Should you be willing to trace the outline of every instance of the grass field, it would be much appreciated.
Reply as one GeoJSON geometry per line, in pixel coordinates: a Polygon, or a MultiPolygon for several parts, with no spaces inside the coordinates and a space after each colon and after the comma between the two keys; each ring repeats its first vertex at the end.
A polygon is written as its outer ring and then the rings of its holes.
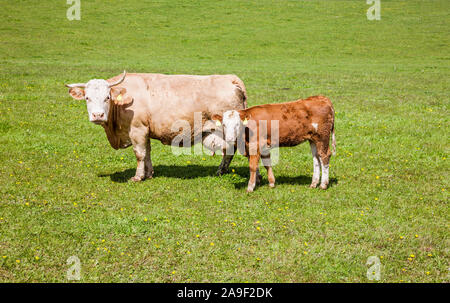
{"type": "Polygon", "coordinates": [[[367,282],[367,258],[377,255],[381,261],[381,282],[449,282],[449,154],[450,4],[449,0],[419,1],[382,0],[381,21],[368,21],[366,15],[368,7],[365,0],[343,1],[187,1],[163,0],[81,1],[81,21],[70,21],[66,19],[67,1],[0,1],[0,272],[0,282],[66,282],[67,258],[77,256],[81,262],[81,282],[367,282]],[[250,105],[287,101],[319,94],[327,95],[333,102],[336,110],[337,155],[331,158],[331,187],[326,191],[309,188],[313,167],[308,144],[281,150],[279,164],[273,168],[278,186],[270,190],[263,168],[263,184],[250,195],[245,192],[248,175],[247,159],[236,156],[230,167],[235,171],[222,177],[214,176],[221,157],[172,155],[170,147],[152,141],[153,179],[136,184],[127,180],[135,174],[136,162],[132,148],[116,151],[110,147],[102,128],[88,122],[86,102],[72,100],[63,84],[112,77],[125,69],[130,72],[157,72],[171,74],[237,74],[247,85],[250,105]]]}

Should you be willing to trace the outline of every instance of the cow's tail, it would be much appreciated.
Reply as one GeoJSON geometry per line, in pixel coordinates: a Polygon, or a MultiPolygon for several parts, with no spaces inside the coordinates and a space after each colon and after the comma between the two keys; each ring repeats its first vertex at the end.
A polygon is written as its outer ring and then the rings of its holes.
{"type": "Polygon", "coordinates": [[[233,76],[232,83],[236,86],[242,95],[244,109],[248,108],[247,100],[248,98],[246,88],[242,80],[238,77],[234,75],[233,76]]]}
{"type": "Polygon", "coordinates": [[[335,113],[334,108],[332,108],[333,114],[333,122],[331,131],[332,137],[332,155],[335,155],[336,153],[336,145],[335,128],[335,113]]]}

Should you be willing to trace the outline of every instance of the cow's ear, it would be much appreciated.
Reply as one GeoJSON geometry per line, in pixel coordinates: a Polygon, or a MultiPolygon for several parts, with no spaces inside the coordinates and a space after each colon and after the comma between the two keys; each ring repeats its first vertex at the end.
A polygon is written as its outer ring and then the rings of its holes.
{"type": "Polygon", "coordinates": [[[78,87],[74,87],[69,89],[69,93],[74,99],[79,100],[83,100],[85,96],[85,93],[83,89],[78,87]]]}
{"type": "Polygon", "coordinates": [[[222,122],[223,117],[221,115],[215,114],[210,118],[215,121],[217,126],[220,126],[222,122]]]}
{"type": "Polygon", "coordinates": [[[133,99],[129,94],[128,96],[126,88],[120,87],[115,87],[111,88],[111,98],[117,106],[118,105],[123,105],[131,103],[133,100],[133,99]]]}

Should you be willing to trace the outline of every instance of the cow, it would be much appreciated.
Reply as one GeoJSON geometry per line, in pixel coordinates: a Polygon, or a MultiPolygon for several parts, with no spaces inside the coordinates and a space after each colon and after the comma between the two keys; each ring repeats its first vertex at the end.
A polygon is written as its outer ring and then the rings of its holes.
{"type": "MultiPolygon", "coordinates": [[[[239,110],[247,108],[247,94],[245,86],[241,79],[234,75],[210,75],[206,76],[188,75],[173,75],[142,73],[124,73],[106,80],[102,79],[94,79],[84,83],[66,84],[69,89],[69,94],[76,100],[86,100],[88,113],[90,122],[100,125],[104,128],[109,143],[115,149],[123,149],[132,145],[137,161],[136,175],[130,179],[134,181],[140,181],[153,176],[154,172],[151,159],[151,146],[150,139],[156,139],[167,145],[171,144],[174,139],[181,135],[183,129],[174,128],[173,124],[177,121],[186,121],[190,127],[189,143],[195,142],[194,138],[199,136],[205,147],[209,148],[214,151],[217,147],[207,145],[214,143],[222,148],[225,143],[220,141],[217,135],[212,133],[215,127],[211,119],[213,113],[222,113],[227,110],[239,110]],[[194,124],[194,113],[200,113],[201,120],[200,127],[194,124]]],[[[216,175],[225,174],[233,157],[233,153],[224,154],[216,175]]],[[[185,146],[182,141],[178,146],[185,146]]]]}
{"type": "Polygon", "coordinates": [[[275,182],[270,155],[270,149],[276,147],[286,147],[295,146],[309,140],[313,159],[314,171],[310,188],[316,188],[320,178],[320,170],[322,170],[321,189],[327,189],[329,182],[329,163],[331,155],[329,144],[331,136],[332,140],[333,154],[335,154],[336,146],[334,123],[334,111],[332,103],[326,96],[313,96],[306,99],[283,103],[260,105],[241,110],[226,110],[223,115],[214,114],[212,119],[217,121],[218,125],[223,125],[224,133],[226,142],[234,142],[242,140],[244,144],[244,153],[249,159],[250,176],[246,192],[253,192],[255,184],[260,182],[258,171],[260,157],[268,173],[269,186],[274,188],[275,182]]]}

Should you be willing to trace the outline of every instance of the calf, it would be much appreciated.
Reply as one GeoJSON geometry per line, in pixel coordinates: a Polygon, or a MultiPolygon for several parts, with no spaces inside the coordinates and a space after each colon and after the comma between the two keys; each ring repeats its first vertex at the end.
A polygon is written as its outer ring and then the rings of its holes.
{"type": "Polygon", "coordinates": [[[241,110],[228,110],[222,115],[213,115],[212,119],[223,123],[225,138],[227,142],[245,141],[245,154],[249,159],[250,175],[247,192],[252,192],[257,182],[257,174],[260,157],[267,171],[270,188],[275,186],[275,178],[273,174],[269,149],[276,147],[284,147],[295,146],[309,140],[313,159],[314,171],[310,188],[317,187],[320,177],[320,170],[322,170],[321,189],[327,189],[329,182],[329,162],[331,154],[329,146],[330,136],[332,137],[333,154],[335,154],[336,145],[334,127],[334,110],[331,101],[323,96],[314,96],[307,99],[284,103],[260,105],[241,110]]]}

